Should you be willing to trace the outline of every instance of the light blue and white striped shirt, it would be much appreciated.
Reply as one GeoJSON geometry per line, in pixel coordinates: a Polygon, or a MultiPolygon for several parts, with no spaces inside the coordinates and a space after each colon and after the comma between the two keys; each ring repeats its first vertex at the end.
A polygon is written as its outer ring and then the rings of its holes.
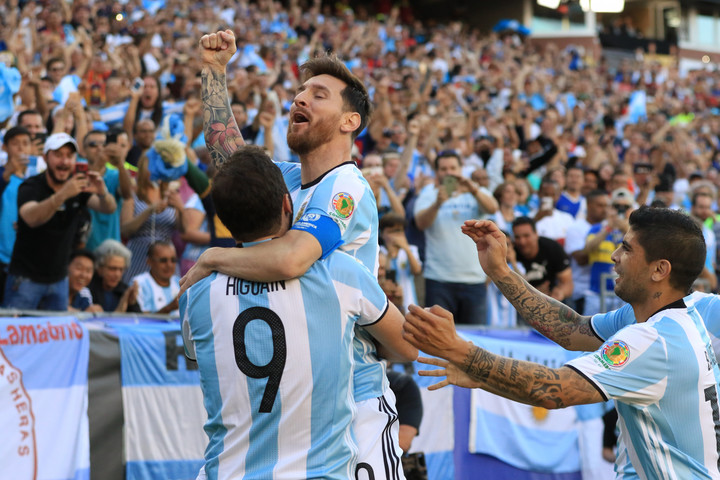
{"type": "Polygon", "coordinates": [[[718,407],[718,385],[720,373],[710,339],[702,318],[691,296],[665,307],[643,323],[636,324],[632,308],[628,305],[612,312],[593,316],[591,324],[596,334],[606,341],[599,350],[578,358],[568,363],[594,384],[606,399],[614,398],[619,415],[620,439],[616,464],[617,479],[720,479],[720,419],[718,407]]]}
{"type": "MultiPolygon", "coordinates": [[[[315,236],[323,247],[323,258],[338,247],[358,260],[376,275],[378,268],[378,214],[375,198],[369,185],[353,162],[341,164],[307,185],[301,185],[300,163],[279,162],[280,167],[293,202],[294,214],[293,229],[305,231],[315,236]]],[[[355,338],[355,368],[354,395],[357,402],[382,396],[389,386],[385,373],[385,364],[378,359],[375,345],[365,331],[357,331],[355,338]]]]}
{"type": "Polygon", "coordinates": [[[186,349],[190,357],[196,353],[208,419],[204,429],[209,437],[204,468],[209,480],[245,478],[275,480],[309,478],[344,479],[353,478],[357,459],[357,448],[351,426],[356,412],[352,391],[353,356],[351,350],[355,325],[370,325],[383,317],[388,305],[387,299],[371,273],[351,256],[335,251],[325,259],[315,262],[303,276],[296,279],[266,283],[246,281],[216,273],[194,285],[180,301],[186,349]]]}
{"type": "MultiPolygon", "coordinates": [[[[178,294],[180,289],[179,284],[179,277],[174,274],[171,278],[169,286],[165,287],[158,285],[149,272],[145,272],[134,277],[131,282],[138,282],[138,290],[137,301],[142,312],[151,313],[155,313],[173,301],[178,294]]],[[[178,315],[178,310],[175,310],[169,313],[173,315],[178,315]]]]}

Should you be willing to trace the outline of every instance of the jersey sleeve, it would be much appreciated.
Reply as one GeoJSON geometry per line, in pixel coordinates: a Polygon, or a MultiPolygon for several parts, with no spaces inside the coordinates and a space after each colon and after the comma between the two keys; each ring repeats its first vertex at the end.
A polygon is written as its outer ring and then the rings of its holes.
{"type": "Polygon", "coordinates": [[[314,236],[320,243],[323,248],[323,258],[344,243],[351,243],[363,232],[373,230],[373,222],[377,222],[377,208],[374,196],[369,186],[355,167],[347,168],[333,172],[318,184],[307,203],[302,206],[299,219],[292,228],[298,230],[306,231],[314,236]]]}
{"type": "Polygon", "coordinates": [[[345,300],[353,302],[353,309],[357,317],[356,323],[361,326],[368,326],[378,322],[385,314],[389,306],[388,300],[383,290],[379,285],[375,276],[361,263],[353,257],[343,252],[336,252],[329,259],[329,268],[335,281],[339,296],[345,300]]]}
{"type": "Polygon", "coordinates": [[[321,258],[323,259],[343,244],[340,227],[329,216],[320,210],[314,209],[311,211],[306,211],[298,221],[293,224],[292,229],[306,232],[314,236],[320,244],[322,249],[322,253],[321,258]]]}
{"type": "Polygon", "coordinates": [[[625,304],[620,308],[610,312],[597,314],[591,317],[590,325],[593,331],[601,340],[605,341],[614,335],[623,328],[627,326],[635,323],[635,317],[632,308],[629,304],[625,304]]]}
{"type": "Polygon", "coordinates": [[[566,364],[585,378],[599,390],[605,400],[616,399],[629,403],[644,406],[654,403],[665,394],[668,369],[668,361],[665,342],[655,329],[646,325],[635,324],[623,330],[608,340],[596,351],[574,359],[566,364]]]}
{"type": "Polygon", "coordinates": [[[192,337],[189,319],[190,315],[188,306],[190,294],[190,291],[186,291],[179,299],[179,307],[181,322],[181,330],[185,355],[192,360],[196,360],[197,358],[192,337]]]}

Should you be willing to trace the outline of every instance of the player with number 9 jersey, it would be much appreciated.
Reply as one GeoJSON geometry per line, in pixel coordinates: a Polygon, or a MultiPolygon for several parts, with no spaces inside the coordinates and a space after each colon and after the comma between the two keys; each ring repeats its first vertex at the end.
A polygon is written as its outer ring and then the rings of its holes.
{"type": "Polygon", "coordinates": [[[246,281],[216,273],[194,285],[180,300],[186,351],[197,357],[208,418],[205,429],[209,439],[204,470],[208,479],[253,479],[294,480],[302,478],[354,479],[357,449],[351,425],[356,411],[352,391],[352,343],[355,325],[368,326],[382,318],[388,305],[387,299],[370,272],[349,255],[337,251],[316,263],[299,279],[266,283],[246,281]]]}

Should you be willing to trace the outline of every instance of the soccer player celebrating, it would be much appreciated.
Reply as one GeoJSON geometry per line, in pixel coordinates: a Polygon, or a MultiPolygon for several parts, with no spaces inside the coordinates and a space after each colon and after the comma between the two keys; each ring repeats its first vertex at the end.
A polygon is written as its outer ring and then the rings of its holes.
{"type": "MultiPolygon", "coordinates": [[[[349,255],[337,250],[315,263],[300,278],[284,281],[257,282],[215,273],[192,286],[181,298],[183,332],[188,355],[197,359],[208,420],[204,429],[210,438],[200,479],[268,478],[292,480],[304,478],[353,479],[357,469],[357,447],[351,430],[355,408],[352,393],[352,343],[355,325],[359,325],[382,342],[386,342],[384,323],[402,324],[402,316],[395,310],[388,310],[389,303],[373,274],[349,255]]],[[[243,146],[222,164],[214,179],[212,195],[219,218],[237,241],[246,245],[279,242],[290,228],[293,213],[291,200],[280,171],[259,146],[243,146]]],[[[405,355],[416,356],[417,352],[411,346],[405,355]]]]}
{"type": "MultiPolygon", "coordinates": [[[[315,262],[338,248],[351,255],[373,272],[377,270],[378,232],[377,207],[370,187],[352,161],[351,150],[354,139],[368,122],[371,106],[365,86],[336,58],[327,56],[311,59],[300,67],[303,82],[298,90],[291,108],[287,137],[288,146],[300,156],[300,163],[279,163],[294,206],[292,228],[278,240],[243,249],[208,249],[183,279],[181,287],[185,288],[214,271],[254,281],[273,282],[299,277],[315,262]]],[[[378,479],[402,478],[394,396],[388,385],[384,364],[379,361],[374,344],[365,331],[357,329],[354,342],[354,396],[358,411],[354,426],[359,448],[359,474],[378,479]]],[[[202,93],[206,144],[215,163],[220,165],[243,141],[233,116],[227,92],[225,67],[236,50],[235,38],[230,29],[201,37],[202,54],[202,93]]],[[[401,353],[415,351],[399,336],[394,338],[393,333],[402,330],[402,320],[396,325],[389,319],[378,326],[390,341],[381,344],[381,348],[391,350],[409,360],[411,356],[401,353]]],[[[234,188],[243,188],[241,180],[234,188]]]]}
{"type": "Polygon", "coordinates": [[[470,388],[481,388],[513,400],[547,408],[558,408],[615,399],[620,421],[620,451],[616,465],[617,478],[720,479],[718,395],[719,370],[705,325],[692,303],[684,299],[705,262],[705,244],[701,230],[690,217],[674,210],[643,207],[630,214],[630,230],[612,256],[618,276],[614,293],[630,304],[636,321],[628,326],[613,321],[613,313],[583,317],[559,302],[539,292],[506,266],[504,236],[492,222],[470,220],[461,228],[476,242],[481,265],[488,275],[523,317],[540,332],[568,349],[593,352],[556,369],[495,355],[461,339],[455,331],[451,314],[438,307],[425,310],[411,305],[404,329],[404,336],[421,350],[447,360],[420,359],[425,363],[444,367],[420,374],[447,377],[430,389],[452,384],[470,388]],[[610,335],[604,342],[598,330],[610,335]]]}

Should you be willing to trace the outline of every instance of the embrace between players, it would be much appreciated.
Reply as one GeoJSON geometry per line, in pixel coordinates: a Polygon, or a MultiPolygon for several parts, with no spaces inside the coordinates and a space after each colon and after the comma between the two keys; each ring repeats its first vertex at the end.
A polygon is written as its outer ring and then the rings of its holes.
{"type": "Polygon", "coordinates": [[[461,230],[476,243],[481,266],[518,311],[536,329],[565,348],[590,352],[557,369],[500,357],[462,340],[455,331],[452,315],[438,306],[425,309],[411,305],[405,320],[380,289],[373,274],[377,265],[378,223],[374,194],[350,158],[353,140],[367,124],[372,105],[363,84],[336,57],[318,57],[301,65],[302,83],[291,106],[287,142],[301,162],[273,164],[260,147],[245,146],[231,111],[226,85],[226,66],[236,49],[234,35],[228,30],[202,36],[202,97],[206,144],[218,169],[211,194],[218,217],[245,248],[207,250],[182,281],[181,315],[188,353],[197,357],[208,418],[205,428],[209,441],[199,478],[332,478],[403,479],[394,402],[380,357],[398,361],[415,360],[418,349],[445,360],[421,358],[421,362],[442,367],[421,374],[446,377],[431,390],[451,384],[469,388],[481,388],[516,401],[553,408],[614,399],[621,419],[621,453],[616,468],[621,478],[719,478],[720,421],[717,404],[718,368],[707,331],[694,304],[714,306],[714,297],[685,296],[704,263],[705,244],[700,229],[687,217],[671,210],[642,208],[630,216],[631,229],[613,256],[619,276],[615,292],[630,305],[615,312],[585,318],[533,288],[507,268],[504,236],[492,222],[467,220],[461,230]],[[244,296],[227,295],[228,276],[283,286],[244,296]]]}

